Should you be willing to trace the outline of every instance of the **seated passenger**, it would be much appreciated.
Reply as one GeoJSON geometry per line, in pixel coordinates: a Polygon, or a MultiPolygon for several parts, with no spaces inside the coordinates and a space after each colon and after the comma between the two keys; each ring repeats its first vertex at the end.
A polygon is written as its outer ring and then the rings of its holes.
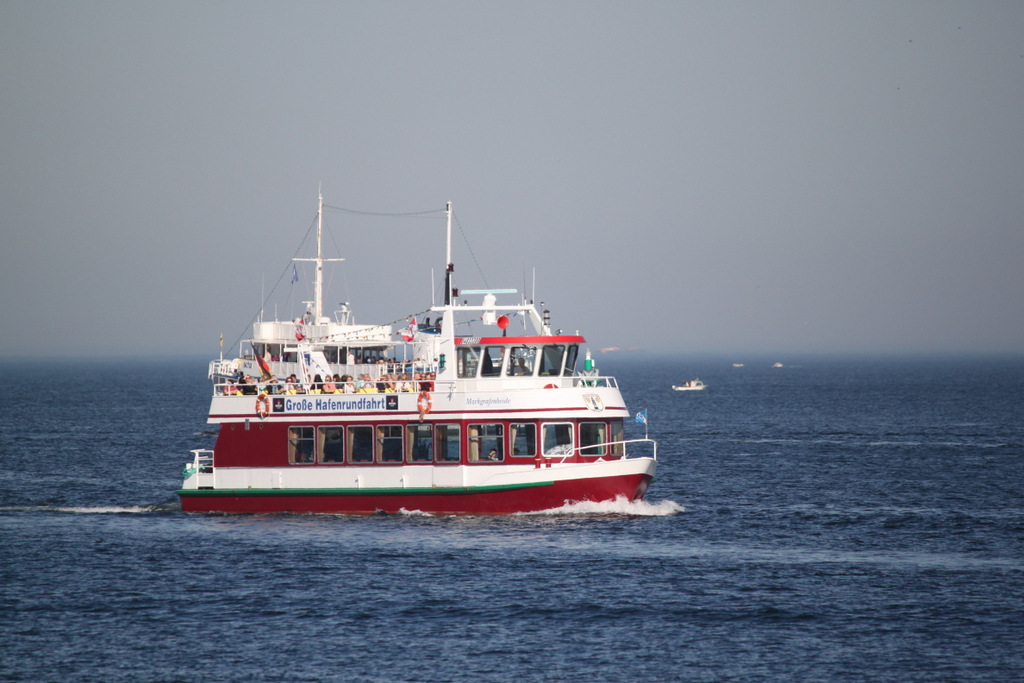
{"type": "Polygon", "coordinates": [[[409,373],[403,373],[400,377],[400,381],[397,386],[397,390],[400,392],[413,392],[414,388],[413,384],[409,380],[409,373]]]}
{"type": "Polygon", "coordinates": [[[336,385],[334,384],[334,380],[331,375],[328,374],[325,379],[322,388],[322,392],[326,394],[332,394],[336,392],[336,385]]]}
{"type": "Polygon", "coordinates": [[[371,381],[368,373],[364,373],[361,377],[361,387],[357,391],[357,393],[378,393],[376,383],[371,381]]]}
{"type": "Polygon", "coordinates": [[[252,377],[248,375],[243,375],[240,381],[239,391],[245,395],[256,395],[258,392],[254,381],[252,377]]]}

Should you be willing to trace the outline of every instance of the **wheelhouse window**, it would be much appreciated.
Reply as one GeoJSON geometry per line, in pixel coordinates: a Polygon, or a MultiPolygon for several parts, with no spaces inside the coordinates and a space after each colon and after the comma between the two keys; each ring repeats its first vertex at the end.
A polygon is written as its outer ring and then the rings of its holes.
{"type": "Polygon", "coordinates": [[[379,462],[396,462],[401,463],[403,459],[402,450],[402,429],[400,425],[379,425],[377,428],[377,450],[379,462]]]}
{"type": "Polygon", "coordinates": [[[408,462],[433,462],[433,425],[429,424],[411,424],[407,426],[408,434],[408,438],[406,444],[407,451],[406,458],[408,462]]]}
{"type": "Polygon", "coordinates": [[[545,345],[542,350],[540,359],[539,376],[557,376],[561,374],[565,345],[545,345]]]}
{"type": "Polygon", "coordinates": [[[479,347],[466,347],[460,346],[458,350],[458,377],[463,378],[471,378],[476,377],[479,364],[479,347]]]}
{"type": "Polygon", "coordinates": [[[505,347],[501,346],[489,346],[484,347],[481,365],[480,377],[496,377],[500,376],[505,352],[505,347]]]}
{"type": "Polygon", "coordinates": [[[565,365],[563,373],[563,376],[572,376],[575,372],[575,367],[578,355],[579,346],[574,344],[568,346],[568,351],[565,365]]]}
{"type": "Polygon", "coordinates": [[[288,429],[288,450],[289,462],[293,464],[314,463],[314,428],[311,426],[295,426],[288,429]]]}
{"type": "Polygon", "coordinates": [[[504,460],[503,435],[503,424],[470,424],[468,430],[469,461],[474,462],[499,462],[504,460]]]}
{"type": "Polygon", "coordinates": [[[513,423],[509,425],[509,437],[511,449],[511,455],[514,457],[535,457],[537,454],[537,439],[536,424],[530,423],[513,423]]]}
{"type": "Polygon", "coordinates": [[[510,355],[507,373],[508,376],[533,376],[535,367],[536,349],[525,346],[517,346],[510,349],[510,355]]]}
{"type": "Polygon", "coordinates": [[[610,423],[612,445],[610,447],[612,455],[623,455],[625,451],[625,444],[621,442],[625,440],[623,420],[612,420],[610,423]]]}
{"type": "Polygon", "coordinates": [[[373,461],[373,447],[374,443],[373,434],[373,428],[369,426],[349,426],[347,432],[348,436],[347,443],[347,451],[349,455],[350,462],[359,463],[368,463],[373,461]]]}
{"type": "Polygon", "coordinates": [[[461,459],[460,442],[460,430],[458,424],[434,424],[435,444],[436,462],[458,463],[461,459]]]}
{"type": "Polygon", "coordinates": [[[543,451],[544,455],[568,455],[572,453],[573,447],[573,437],[572,439],[573,425],[570,423],[547,423],[542,426],[543,451]]]}
{"type": "Polygon", "coordinates": [[[343,427],[324,427],[322,426],[318,428],[318,450],[322,463],[344,463],[344,450],[343,427]]]}
{"type": "Polygon", "coordinates": [[[603,422],[581,422],[579,426],[579,436],[580,454],[587,456],[596,456],[605,455],[608,441],[607,436],[607,424],[603,422]]]}

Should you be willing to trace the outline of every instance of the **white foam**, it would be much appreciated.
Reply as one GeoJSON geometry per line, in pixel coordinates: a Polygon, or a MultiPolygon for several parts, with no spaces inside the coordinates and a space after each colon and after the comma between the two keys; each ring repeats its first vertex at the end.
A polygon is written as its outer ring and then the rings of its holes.
{"type": "Polygon", "coordinates": [[[39,506],[20,506],[0,507],[0,511],[37,512],[56,512],[78,514],[130,514],[149,513],[161,510],[161,506],[151,506],[107,506],[85,507],[39,506]]]}
{"type": "Polygon", "coordinates": [[[641,500],[635,501],[629,500],[623,496],[618,496],[615,500],[598,502],[586,501],[568,503],[560,507],[537,512],[520,513],[526,515],[613,515],[658,517],[663,516],[671,516],[685,512],[685,508],[674,501],[664,500],[654,503],[641,500]]]}
{"type": "Polygon", "coordinates": [[[406,516],[415,517],[432,517],[435,515],[419,510],[408,510],[403,507],[399,509],[398,514],[406,516]]]}

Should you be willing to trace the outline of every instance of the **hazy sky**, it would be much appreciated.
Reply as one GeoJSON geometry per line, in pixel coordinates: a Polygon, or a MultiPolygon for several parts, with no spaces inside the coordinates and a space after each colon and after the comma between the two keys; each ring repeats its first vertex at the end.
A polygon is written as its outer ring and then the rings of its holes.
{"type": "MultiPolygon", "coordinates": [[[[456,285],[523,288],[524,277],[551,310],[553,326],[585,334],[592,347],[639,347],[649,351],[756,353],[857,352],[1024,352],[1024,3],[1018,2],[223,2],[4,2],[0,17],[0,354],[216,354],[221,332],[229,344],[243,333],[294,254],[314,217],[319,184],[329,205],[371,212],[407,212],[441,208],[450,199],[473,254],[456,229],[456,285]]],[[[430,305],[432,267],[438,280],[444,265],[444,220],[390,219],[330,213],[328,252],[349,259],[333,272],[328,302],[351,300],[358,322],[390,321],[430,305]]],[[[297,286],[284,279],[266,315],[308,298],[308,270],[297,286]]]]}

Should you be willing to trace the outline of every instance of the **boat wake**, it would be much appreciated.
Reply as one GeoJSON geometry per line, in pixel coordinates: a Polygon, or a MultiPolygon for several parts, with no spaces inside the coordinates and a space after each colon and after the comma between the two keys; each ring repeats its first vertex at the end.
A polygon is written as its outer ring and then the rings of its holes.
{"type": "Polygon", "coordinates": [[[138,505],[116,506],[8,506],[0,507],[0,513],[7,512],[50,512],[72,514],[142,514],[172,512],[180,512],[180,506],[176,504],[164,504],[160,505],[138,505]]]}
{"type": "Polygon", "coordinates": [[[658,517],[671,516],[685,512],[685,508],[674,501],[664,500],[654,503],[642,500],[632,501],[620,495],[615,500],[598,502],[586,501],[567,503],[561,507],[535,512],[517,513],[524,516],[533,515],[596,515],[658,517]]]}
{"type": "MultiPolygon", "coordinates": [[[[537,511],[513,513],[508,517],[563,516],[615,516],[660,517],[671,516],[685,512],[685,508],[672,500],[665,500],[654,503],[643,501],[631,501],[620,495],[615,500],[598,502],[589,501],[569,502],[560,507],[537,511]]],[[[407,517],[445,517],[449,515],[436,515],[419,510],[402,508],[396,514],[407,517]]],[[[475,517],[479,515],[457,515],[468,517],[475,517]]],[[[481,515],[486,518],[492,515],[481,515]]]]}

